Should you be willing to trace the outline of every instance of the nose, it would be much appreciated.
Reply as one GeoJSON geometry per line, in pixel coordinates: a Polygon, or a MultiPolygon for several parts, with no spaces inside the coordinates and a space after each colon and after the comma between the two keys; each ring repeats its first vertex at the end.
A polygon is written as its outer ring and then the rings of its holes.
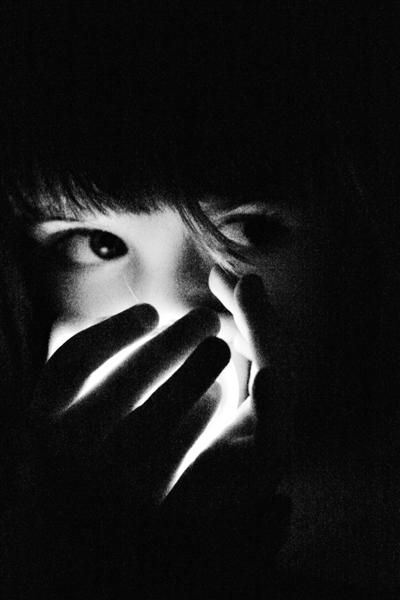
{"type": "Polygon", "coordinates": [[[173,247],[159,248],[159,252],[150,253],[135,264],[130,265],[125,272],[126,285],[135,301],[152,304],[159,311],[161,325],[176,320],[193,308],[200,306],[206,306],[220,312],[225,312],[224,308],[211,292],[208,286],[208,277],[213,264],[212,259],[189,236],[185,235],[181,239],[175,240],[173,247]]]}

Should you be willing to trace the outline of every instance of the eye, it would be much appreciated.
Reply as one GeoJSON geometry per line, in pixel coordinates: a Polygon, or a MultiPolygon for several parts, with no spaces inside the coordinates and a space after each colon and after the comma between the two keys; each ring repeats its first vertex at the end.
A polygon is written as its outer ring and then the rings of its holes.
{"type": "Polygon", "coordinates": [[[64,235],[50,247],[50,251],[56,251],[53,257],[62,264],[67,265],[91,265],[98,264],[105,261],[111,261],[119,258],[127,254],[128,249],[124,242],[117,236],[106,231],[98,230],[74,230],[64,235]]]}
{"type": "Polygon", "coordinates": [[[270,215],[249,213],[233,215],[226,220],[221,227],[221,232],[229,239],[247,248],[253,248],[262,251],[266,251],[283,244],[288,238],[290,231],[278,216],[270,215]]]}

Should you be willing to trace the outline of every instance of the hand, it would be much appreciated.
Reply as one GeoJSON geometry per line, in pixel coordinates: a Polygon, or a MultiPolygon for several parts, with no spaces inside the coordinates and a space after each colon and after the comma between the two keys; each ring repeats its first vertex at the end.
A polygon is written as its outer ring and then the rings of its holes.
{"type": "Polygon", "coordinates": [[[234,341],[234,347],[251,361],[251,371],[249,391],[256,417],[256,441],[258,454],[269,468],[270,482],[273,488],[279,473],[273,474],[275,468],[280,471],[290,452],[290,442],[296,392],[294,382],[294,348],[267,296],[261,278],[256,275],[246,275],[238,281],[232,279],[218,267],[214,267],[210,275],[210,289],[232,314],[238,329],[238,333],[234,341]]]}
{"type": "Polygon", "coordinates": [[[37,388],[30,416],[30,435],[29,454],[20,471],[23,478],[18,502],[3,529],[8,531],[7,567],[24,589],[35,590],[37,597],[58,597],[60,591],[70,590],[69,597],[90,597],[94,592],[100,597],[112,597],[118,589],[138,589],[143,569],[135,566],[135,559],[142,554],[143,540],[148,538],[148,527],[157,512],[154,507],[166,497],[174,480],[177,466],[218,406],[219,397],[205,393],[229,360],[229,351],[225,343],[214,337],[220,327],[216,313],[203,309],[195,310],[133,351],[100,382],[89,378],[109,357],[154,331],[158,321],[157,312],[149,305],[136,306],[74,336],[54,354],[45,366],[37,388]]]}
{"type": "MultiPolygon", "coordinates": [[[[254,572],[259,574],[264,571],[262,564],[267,564],[284,542],[288,532],[290,509],[290,501],[279,494],[279,484],[288,465],[292,444],[292,428],[296,394],[294,370],[295,358],[294,347],[269,300],[261,279],[256,275],[246,275],[238,281],[231,278],[218,267],[214,267],[209,278],[210,289],[234,317],[238,332],[233,346],[251,361],[248,405],[256,419],[253,435],[242,436],[243,429],[240,422],[232,427],[222,439],[203,457],[204,466],[215,473],[215,479],[219,481],[219,490],[223,488],[221,473],[230,473],[227,485],[229,502],[235,501],[232,531],[241,523],[240,545],[248,546],[249,535],[253,540],[247,550],[252,559],[254,572]],[[254,566],[259,563],[259,571],[254,566]]],[[[232,511],[222,499],[223,512],[232,511]]]]}
{"type": "Polygon", "coordinates": [[[55,463],[59,486],[80,475],[84,488],[93,472],[103,473],[105,467],[119,477],[114,482],[117,488],[123,484],[124,493],[134,502],[153,505],[161,502],[170,489],[177,467],[216,409],[218,400],[208,397],[200,400],[229,360],[229,351],[225,343],[213,337],[219,330],[219,318],[211,311],[199,309],[193,311],[128,355],[103,381],[88,386],[94,373],[109,358],[128,345],[138,341],[156,327],[158,320],[156,311],[150,305],[138,305],[74,336],[53,355],[45,367],[37,389],[32,411],[34,422],[39,424],[49,463],[55,463]]]}
{"type": "Polygon", "coordinates": [[[162,519],[154,534],[155,541],[147,551],[151,557],[152,570],[171,573],[171,581],[179,582],[183,589],[202,589],[207,597],[221,597],[229,590],[246,590],[246,596],[263,597],[271,582],[271,565],[287,537],[290,514],[290,500],[277,493],[289,450],[289,437],[293,405],[293,380],[291,372],[290,347],[258,277],[246,276],[238,282],[230,279],[219,268],[214,268],[210,277],[211,290],[233,315],[239,331],[234,345],[243,352],[253,364],[254,380],[250,387],[251,397],[246,402],[256,413],[255,431],[249,436],[247,425],[235,424],[201,456],[186,473],[162,507],[162,519]]]}

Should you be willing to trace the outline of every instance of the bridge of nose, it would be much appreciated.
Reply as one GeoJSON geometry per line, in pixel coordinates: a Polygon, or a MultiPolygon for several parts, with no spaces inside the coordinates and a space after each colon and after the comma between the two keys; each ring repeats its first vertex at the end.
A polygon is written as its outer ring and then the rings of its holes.
{"type": "Polygon", "coordinates": [[[213,264],[212,260],[196,243],[188,234],[176,235],[174,243],[156,244],[140,257],[138,262],[130,267],[127,277],[127,283],[140,302],[147,302],[155,306],[159,312],[175,313],[179,316],[195,306],[205,305],[220,311],[221,305],[211,293],[208,286],[208,276],[213,264]]]}

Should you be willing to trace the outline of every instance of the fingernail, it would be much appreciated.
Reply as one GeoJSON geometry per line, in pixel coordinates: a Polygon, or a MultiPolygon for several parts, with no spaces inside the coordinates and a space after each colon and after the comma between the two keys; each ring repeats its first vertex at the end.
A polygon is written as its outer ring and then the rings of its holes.
{"type": "Polygon", "coordinates": [[[157,325],[159,318],[158,314],[156,310],[152,305],[148,304],[137,305],[137,309],[136,316],[137,318],[144,327],[148,327],[157,325]]]}
{"type": "Polygon", "coordinates": [[[220,330],[221,326],[221,322],[218,313],[211,309],[207,307],[199,307],[194,309],[186,315],[189,319],[193,320],[194,317],[200,324],[202,324],[210,329],[211,334],[217,334],[220,330]]]}

